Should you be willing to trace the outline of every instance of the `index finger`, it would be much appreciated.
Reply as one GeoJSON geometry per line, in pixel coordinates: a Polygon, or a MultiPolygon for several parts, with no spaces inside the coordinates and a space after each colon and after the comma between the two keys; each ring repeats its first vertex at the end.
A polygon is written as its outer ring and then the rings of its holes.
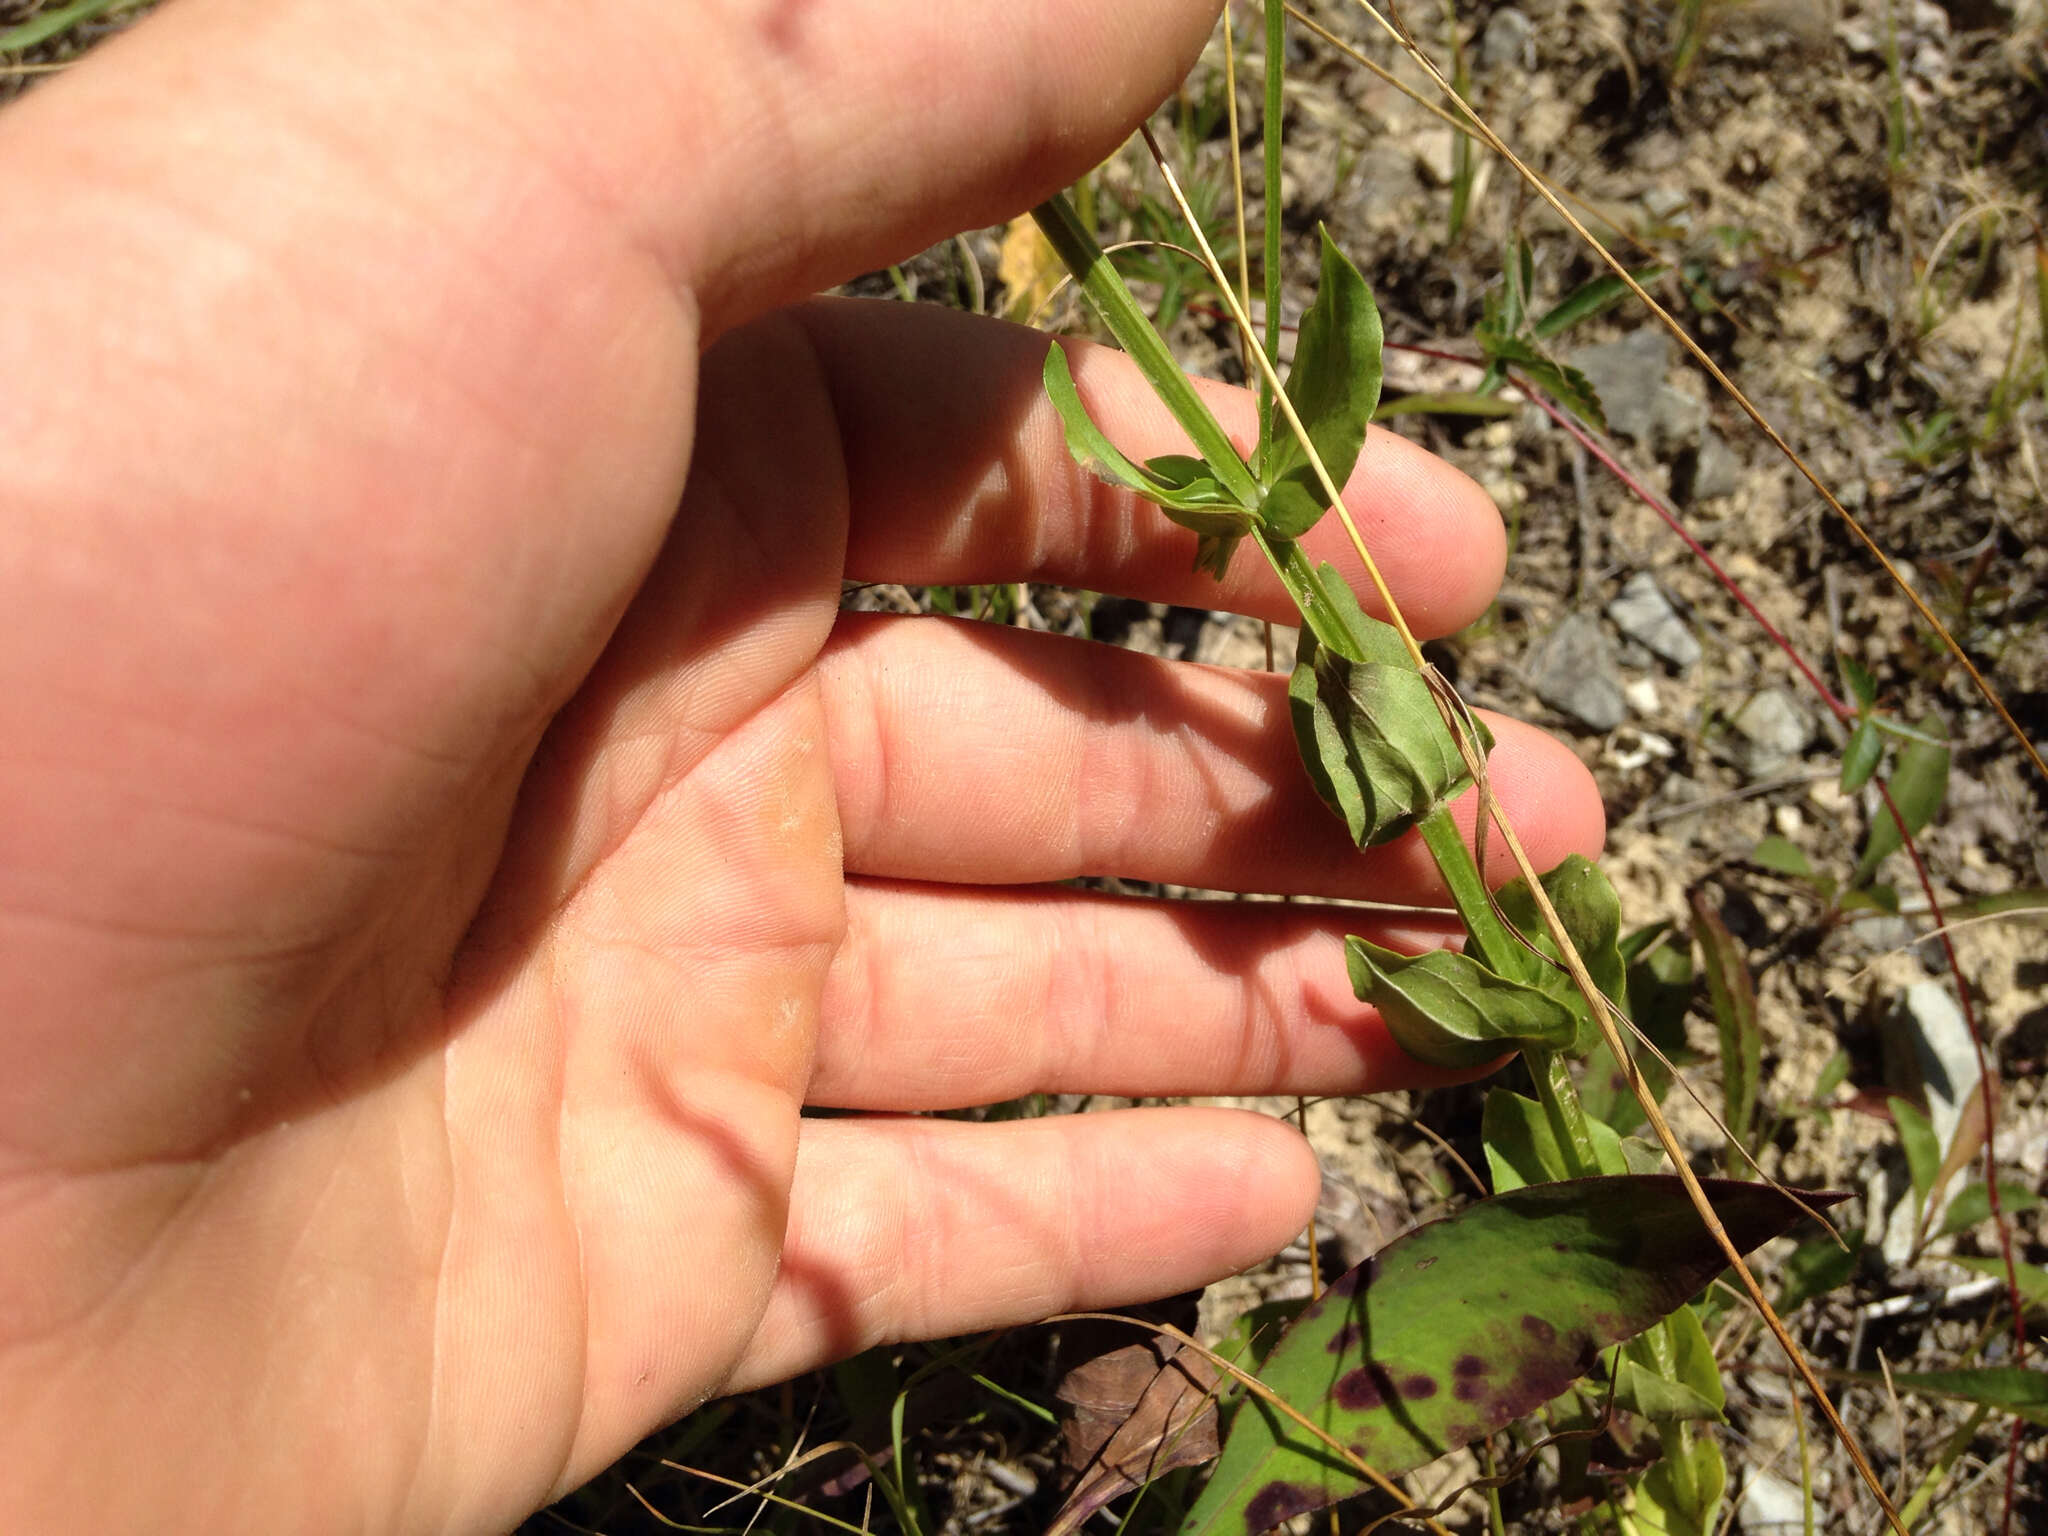
{"type": "MultiPolygon", "coordinates": [[[[852,579],[949,585],[1032,580],[1294,622],[1299,618],[1278,580],[1253,551],[1241,550],[1220,582],[1193,569],[1195,537],[1134,493],[1106,484],[1075,464],[1041,380],[1049,338],[1040,332],[929,307],[878,302],[819,301],[795,312],[816,347],[831,396],[853,505],[846,565],[852,579]]],[[[1505,528],[1487,493],[1461,472],[1395,433],[1374,429],[1344,490],[1346,505],[1410,624],[1425,637],[1453,632],[1482,614],[1498,589],[1506,557],[1505,528]]],[[[1086,342],[1065,342],[1083,400],[1109,437],[1134,459],[1189,449],[1185,437],[1127,356],[1086,342]]],[[[1313,559],[1331,561],[1372,611],[1380,611],[1361,563],[1334,517],[1327,517],[1302,541],[1313,559]]],[[[1242,451],[1256,439],[1255,402],[1246,390],[1198,379],[1195,385],[1242,451]]]]}

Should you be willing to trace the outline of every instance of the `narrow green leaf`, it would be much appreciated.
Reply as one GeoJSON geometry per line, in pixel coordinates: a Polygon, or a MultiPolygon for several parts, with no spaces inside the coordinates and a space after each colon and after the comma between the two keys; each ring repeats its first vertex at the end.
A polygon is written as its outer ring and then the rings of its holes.
{"type": "Polygon", "coordinates": [[[1577,1030],[1577,1016],[1562,1000],[1537,987],[1501,978],[1470,955],[1441,949],[1410,958],[1354,936],[1345,941],[1351,980],[1357,996],[1378,1010],[1396,1042],[1412,1057],[1441,1067],[1460,1069],[1482,1066],[1525,1042],[1558,1050],[1570,1044],[1577,1030]]]}
{"type": "MultiPolygon", "coordinates": [[[[1980,1181],[1966,1185],[1957,1192],[1944,1214],[1937,1236],[1949,1236],[1968,1230],[1991,1217],[1988,1187],[1980,1181]]],[[[2014,1181],[2000,1180],[1998,1187],[2002,1211],[2009,1216],[2036,1209],[2041,1203],[2040,1196],[2026,1186],[2014,1181]]]]}
{"type": "Polygon", "coordinates": [[[1493,363],[1516,369],[1529,384],[1546,394],[1596,429],[1604,432],[1608,428],[1604,411],[1595,388],[1583,372],[1552,358],[1531,343],[1519,337],[1504,337],[1489,339],[1481,337],[1484,349],[1493,363]]]}
{"type": "Polygon", "coordinates": [[[1838,1048],[1824,1064],[1816,1078],[1812,1091],[1814,1102],[1824,1105],[1831,1099],[1835,1091],[1847,1078],[1853,1064],[1852,1058],[1846,1049],[1838,1048]]]}
{"type": "Polygon", "coordinates": [[[141,0],[75,0],[72,4],[47,10],[0,33],[0,52],[10,52],[32,48],[118,8],[130,9],[141,0]]]}
{"type": "MultiPolygon", "coordinates": [[[[1893,800],[1905,822],[1907,832],[1915,836],[1931,822],[1945,797],[1951,757],[1949,746],[1912,740],[1901,750],[1888,785],[1893,800]]],[[[1903,847],[1903,838],[1888,809],[1881,809],[1872,822],[1868,838],[1851,884],[1862,886],[1891,854],[1903,847]]],[[[1919,729],[1928,730],[1926,722],[1919,729]]]]}
{"type": "MultiPolygon", "coordinates": [[[[1355,267],[1322,229],[1321,279],[1315,302],[1302,320],[1286,391],[1334,485],[1342,489],[1356,463],[1381,391],[1382,327],[1370,289],[1355,267]]],[[[1315,525],[1329,504],[1301,441],[1276,425],[1274,439],[1260,461],[1260,480],[1268,489],[1259,518],[1275,537],[1295,539],[1315,525]]]]}
{"type": "MultiPolygon", "coordinates": [[[[1603,1350],[1671,1313],[1718,1274],[1726,1261],[1675,1177],[1589,1179],[1543,1184],[1484,1201],[1395,1240],[1313,1302],[1273,1352],[1262,1381],[1334,1441],[1384,1475],[1396,1476],[1491,1432],[1559,1395],[1590,1368],[1603,1350]]],[[[1181,1529],[1181,1536],[1254,1536],[1288,1518],[1343,1500],[1367,1486],[1343,1456],[1259,1398],[1246,1398],[1209,1483],[1181,1529]]],[[[1765,1186],[1710,1179],[1706,1191],[1737,1250],[1747,1251],[1790,1227],[1801,1215],[1797,1204],[1765,1186]]]]}
{"type": "MultiPolygon", "coordinates": [[[[1541,878],[1541,884],[1594,983],[1605,997],[1626,1011],[1627,1001],[1625,968],[1619,950],[1621,915],[1619,900],[1610,881],[1589,859],[1574,853],[1541,878]]],[[[1584,1055],[1603,1036],[1562,964],[1562,956],[1550,936],[1524,879],[1518,878],[1499,890],[1497,900],[1503,916],[1520,932],[1536,952],[1556,964],[1538,972],[1543,987],[1568,1005],[1580,1023],[1571,1050],[1584,1055]]]]}
{"type": "MultiPolygon", "coordinates": [[[[1358,658],[1341,654],[1316,639],[1323,626],[1304,626],[1289,687],[1290,713],[1300,753],[1320,796],[1342,817],[1355,842],[1366,847],[1392,840],[1465,786],[1466,769],[1426,680],[1413,666],[1391,627],[1365,617],[1351,591],[1327,565],[1318,574],[1327,614],[1358,658]]],[[[1479,749],[1491,750],[1491,737],[1484,737],[1479,749]]]]}
{"type": "Polygon", "coordinates": [[[1918,1203],[1924,1204],[1933,1188],[1942,1160],[1941,1148],[1930,1118],[1904,1098],[1892,1097],[1888,1102],[1918,1203]]]}
{"type": "Polygon", "coordinates": [[[1635,1489],[1634,1520],[1639,1536],[1718,1536],[1718,1516],[1726,1485],[1726,1465],[1717,1443],[1703,1436],[1686,1443],[1667,1445],[1660,1460],[1647,1470],[1635,1489]]]}
{"type": "Polygon", "coordinates": [[[1837,659],[1845,686],[1860,711],[1867,712],[1875,706],[1877,691],[1875,680],[1867,668],[1846,653],[1838,652],[1837,659]]]}
{"type": "MultiPolygon", "coordinates": [[[[1685,1049],[1685,1023],[1693,988],[1692,948],[1688,938],[1658,946],[1629,961],[1627,986],[1631,1015],[1637,1029],[1667,1057],[1677,1061],[1685,1049]]],[[[1644,1114],[1602,1038],[1587,1054],[1581,1080],[1581,1099],[1588,1114],[1625,1134],[1644,1124],[1644,1114]]],[[[1651,1095],[1660,1103],[1670,1084],[1670,1073],[1653,1053],[1639,1048],[1635,1054],[1651,1095]]],[[[1626,941],[1622,947],[1626,955],[1632,946],[1626,941]]]]}
{"type": "MultiPolygon", "coordinates": [[[[1603,312],[1630,296],[1631,289],[1617,276],[1610,274],[1585,283],[1535,321],[1531,328],[1531,335],[1539,340],[1549,339],[1603,312]]],[[[1635,269],[1633,274],[1639,283],[1647,284],[1663,274],[1666,268],[1659,264],[1635,269]]]]}
{"type": "MultiPolygon", "coordinates": [[[[2021,1294],[2022,1304],[2029,1315],[2048,1314],[2048,1268],[2016,1261],[2015,1275],[2021,1294]]],[[[1948,1261],[1979,1273],[2005,1280],[2005,1267],[2002,1258],[1979,1256],[1954,1256],[1948,1261]]]]}
{"type": "MultiPolygon", "coordinates": [[[[1497,1087],[1489,1090],[1482,1115],[1482,1141],[1495,1194],[1568,1177],[1571,1170],[1541,1105],[1525,1096],[1497,1087]]],[[[1595,1120],[1588,1125],[1604,1166],[1625,1167],[1628,1161],[1619,1136],[1609,1127],[1595,1120]]]]}
{"type": "Polygon", "coordinates": [[[1760,840],[1751,854],[1752,861],[1763,868],[1795,878],[1812,878],[1813,869],[1805,854],[1787,839],[1773,835],[1760,840]]]}
{"type": "Polygon", "coordinates": [[[1845,793],[1852,793],[1862,788],[1872,777],[1882,757],[1883,737],[1874,720],[1864,719],[1856,726],[1844,748],[1840,778],[1840,788],[1845,793]]]}
{"type": "Polygon", "coordinates": [[[1404,415],[1435,414],[1468,417],[1499,418],[1515,415],[1522,408],[1515,402],[1480,392],[1454,391],[1412,394],[1380,402],[1372,419],[1382,422],[1404,415]]]}
{"type": "Polygon", "coordinates": [[[1159,505],[1174,522],[1199,534],[1197,568],[1208,569],[1220,578],[1237,541],[1250,531],[1251,519],[1213,475],[1205,461],[1185,455],[1160,456],[1141,468],[1114,446],[1089,415],[1077,392],[1062,348],[1056,344],[1049,348],[1043,372],[1044,387],[1060,418],[1070,455],[1084,468],[1111,483],[1134,491],[1159,505]]]}
{"type": "MultiPolygon", "coordinates": [[[[2002,1366],[1946,1371],[1891,1373],[1890,1382],[1903,1393],[1963,1402],[2014,1415],[2031,1424],[2048,1427],[2048,1371],[2014,1366],[2002,1366]]],[[[1862,1382],[1882,1388],[1886,1377],[1876,1372],[1828,1372],[1830,1379],[1862,1382]]]]}
{"type": "MultiPolygon", "coordinates": [[[[1694,891],[1691,900],[1712,1010],[1717,1024],[1724,1093],[1723,1114],[1732,1142],[1746,1145],[1753,1127],[1761,1065],[1761,1034],[1753,982],[1743,953],[1703,891],[1694,891]]],[[[1746,1166],[1732,1145],[1726,1153],[1731,1173],[1746,1166]]]]}

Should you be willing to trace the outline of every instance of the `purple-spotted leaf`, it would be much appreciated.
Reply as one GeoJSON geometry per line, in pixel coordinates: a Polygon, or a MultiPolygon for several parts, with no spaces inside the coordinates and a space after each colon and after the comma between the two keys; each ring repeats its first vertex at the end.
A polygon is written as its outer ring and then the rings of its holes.
{"type": "MultiPolygon", "coordinates": [[[[1254,1536],[1286,1519],[1349,1498],[1367,1486],[1350,1457],[1393,1477],[1492,1432],[1554,1398],[1590,1369],[1602,1350],[1643,1330],[1680,1307],[1719,1273],[1726,1261],[1674,1176],[1577,1179],[1538,1185],[1487,1200],[1403,1236],[1339,1280],[1290,1329],[1259,1374],[1264,1384],[1329,1436],[1330,1444],[1258,1396],[1248,1396],[1237,1412],[1212,1478],[1182,1527],[1181,1536],[1254,1536]]],[[[1704,1183],[1732,1242],[1745,1252],[1787,1229],[1802,1213],[1791,1197],[1758,1184],[1713,1179],[1704,1183]]],[[[1807,1195],[1815,1206],[1841,1197],[1807,1195]]]]}

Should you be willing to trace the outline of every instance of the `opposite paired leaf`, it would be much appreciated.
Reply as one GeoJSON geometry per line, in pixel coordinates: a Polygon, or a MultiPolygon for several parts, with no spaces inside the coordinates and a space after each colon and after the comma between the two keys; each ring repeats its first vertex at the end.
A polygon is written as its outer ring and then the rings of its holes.
{"type": "MultiPolygon", "coordinates": [[[[1304,627],[1289,688],[1290,709],[1300,753],[1320,796],[1341,816],[1360,847],[1391,841],[1466,785],[1465,767],[1426,678],[1415,669],[1391,627],[1365,617],[1347,586],[1325,565],[1318,576],[1334,611],[1330,616],[1360,656],[1354,660],[1318,642],[1313,627],[1304,627]]],[[[1489,751],[1493,743],[1482,727],[1479,751],[1489,751]]]]}
{"type": "Polygon", "coordinates": [[[1703,1437],[1693,1441],[1687,1450],[1675,1445],[1667,1446],[1661,1459],[1647,1471],[1636,1487],[1632,1515],[1640,1536],[1719,1536],[1718,1513],[1726,1488],[1726,1463],[1716,1442],[1703,1437]],[[1674,1464],[1681,1455],[1684,1460],[1683,1476],[1674,1464]]]}
{"type": "Polygon", "coordinates": [[[1221,577],[1236,544],[1252,527],[1251,515],[1236,504],[1202,460],[1184,455],[1165,455],[1138,466],[1114,446],[1088,414],[1075,388],[1063,349],[1056,344],[1049,349],[1043,373],[1044,387],[1061,420],[1070,454],[1079,464],[1104,480],[1137,492],[1161,507],[1172,521],[1199,534],[1197,566],[1221,577]]]}
{"type": "MultiPolygon", "coordinates": [[[[1286,392],[1332,482],[1341,490],[1354,468],[1379,398],[1382,376],[1382,327],[1369,285],[1323,229],[1321,234],[1321,275],[1316,300],[1301,322],[1286,392]]],[[[1317,522],[1330,505],[1303,446],[1283,418],[1276,418],[1273,441],[1263,445],[1257,467],[1268,496],[1261,511],[1261,524],[1276,538],[1297,539],[1317,522]]]]}
{"type": "Polygon", "coordinates": [[[1411,1057],[1454,1071],[1482,1066],[1527,1043],[1560,1050],[1570,1044],[1577,1030],[1577,1015],[1563,1000],[1535,986],[1503,978],[1469,955],[1444,949],[1407,957],[1352,935],[1345,940],[1353,991],[1378,1011],[1394,1039],[1411,1057]]]}
{"type": "MultiPolygon", "coordinates": [[[[1550,1182],[1568,1177],[1571,1171],[1555,1132],[1539,1102],[1498,1086],[1489,1090],[1482,1114],[1482,1140],[1494,1192],[1499,1194],[1534,1184],[1550,1182]]],[[[1588,1128],[1601,1171],[1616,1173],[1632,1172],[1620,1137],[1612,1128],[1597,1120],[1588,1120],[1588,1128]]]]}
{"type": "MultiPolygon", "coordinates": [[[[1608,878],[1589,859],[1574,853],[1540,879],[1542,887],[1597,988],[1609,1000],[1626,1010],[1626,969],[1620,952],[1621,914],[1619,899],[1608,878]]],[[[1563,970],[1559,951],[1541,917],[1526,880],[1518,878],[1499,890],[1497,901],[1504,917],[1550,965],[1536,968],[1532,979],[1567,1003],[1580,1023],[1572,1046],[1573,1054],[1586,1055],[1603,1037],[1568,973],[1563,970]]],[[[1513,960],[1499,965],[1505,971],[1513,960]]]]}
{"type": "MultiPolygon", "coordinates": [[[[1312,1303],[1269,1358],[1260,1379],[1338,1445],[1386,1476],[1397,1476],[1505,1425],[1555,1397],[1589,1369],[1602,1351],[1675,1310],[1720,1272],[1726,1260],[1675,1177],[1589,1179],[1546,1184],[1488,1200],[1395,1240],[1312,1303]]],[[[1248,1536],[1360,1492],[1367,1485],[1344,1455],[1262,1399],[1249,1396],[1237,1412],[1215,1471],[1180,1536],[1248,1536]]],[[[1745,1252],[1784,1230],[1801,1214],[1791,1198],[1760,1185],[1704,1181],[1735,1248],[1745,1252]]]]}
{"type": "Polygon", "coordinates": [[[1680,1308],[1624,1346],[1615,1376],[1615,1405],[1653,1420],[1722,1420],[1725,1407],[1725,1390],[1719,1367],[1697,1309],[1691,1306],[1680,1308]]]}

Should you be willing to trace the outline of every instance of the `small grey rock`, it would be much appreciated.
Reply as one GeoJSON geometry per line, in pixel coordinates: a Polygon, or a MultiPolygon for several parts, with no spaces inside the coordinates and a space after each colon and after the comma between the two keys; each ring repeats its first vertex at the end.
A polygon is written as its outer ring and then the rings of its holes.
{"type": "Polygon", "coordinates": [[[1703,433],[1692,487],[1695,500],[1732,495],[1740,488],[1742,465],[1732,449],[1716,434],[1709,430],[1703,433]]]}
{"type": "Polygon", "coordinates": [[[1699,662],[1701,646],[1648,572],[1639,572],[1624,585],[1619,595],[1607,606],[1606,613],[1624,637],[1636,642],[1682,671],[1699,662]]]}
{"type": "Polygon", "coordinates": [[[1734,494],[1740,487],[1741,464],[1727,444],[1713,431],[1703,428],[1699,436],[1699,445],[1683,490],[1683,499],[1692,502],[1734,494]]]}
{"type": "Polygon", "coordinates": [[[1671,365],[1671,343],[1661,327],[1645,326],[1615,341],[1577,349],[1567,360],[1585,374],[1597,392],[1612,431],[1669,454],[1699,442],[1706,432],[1707,412],[1703,402],[1664,382],[1671,365]]]}
{"type": "Polygon", "coordinates": [[[1619,726],[1627,717],[1627,705],[1610,646],[1596,616],[1574,612],[1532,647],[1525,663],[1532,687],[1543,701],[1594,730],[1604,732],[1619,726]]]}
{"type": "Polygon", "coordinates": [[[1801,753],[1811,739],[1814,727],[1802,708],[1787,690],[1768,686],[1755,692],[1732,716],[1733,739],[1727,744],[1730,757],[1752,779],[1761,779],[1780,771],[1801,753]]]}
{"type": "Polygon", "coordinates": [[[1579,348],[1569,355],[1569,362],[1585,374],[1598,393],[1609,424],[1616,433],[1642,441],[1650,440],[1656,423],[1655,409],[1659,393],[1666,390],[1665,378],[1670,365],[1670,342],[1661,329],[1645,326],[1615,341],[1579,348]]]}
{"type": "Polygon", "coordinates": [[[1478,56],[1482,66],[1494,69],[1512,67],[1534,68],[1531,46],[1535,24],[1523,13],[1511,7],[1499,9],[1489,18],[1478,45],[1478,56]]]}

